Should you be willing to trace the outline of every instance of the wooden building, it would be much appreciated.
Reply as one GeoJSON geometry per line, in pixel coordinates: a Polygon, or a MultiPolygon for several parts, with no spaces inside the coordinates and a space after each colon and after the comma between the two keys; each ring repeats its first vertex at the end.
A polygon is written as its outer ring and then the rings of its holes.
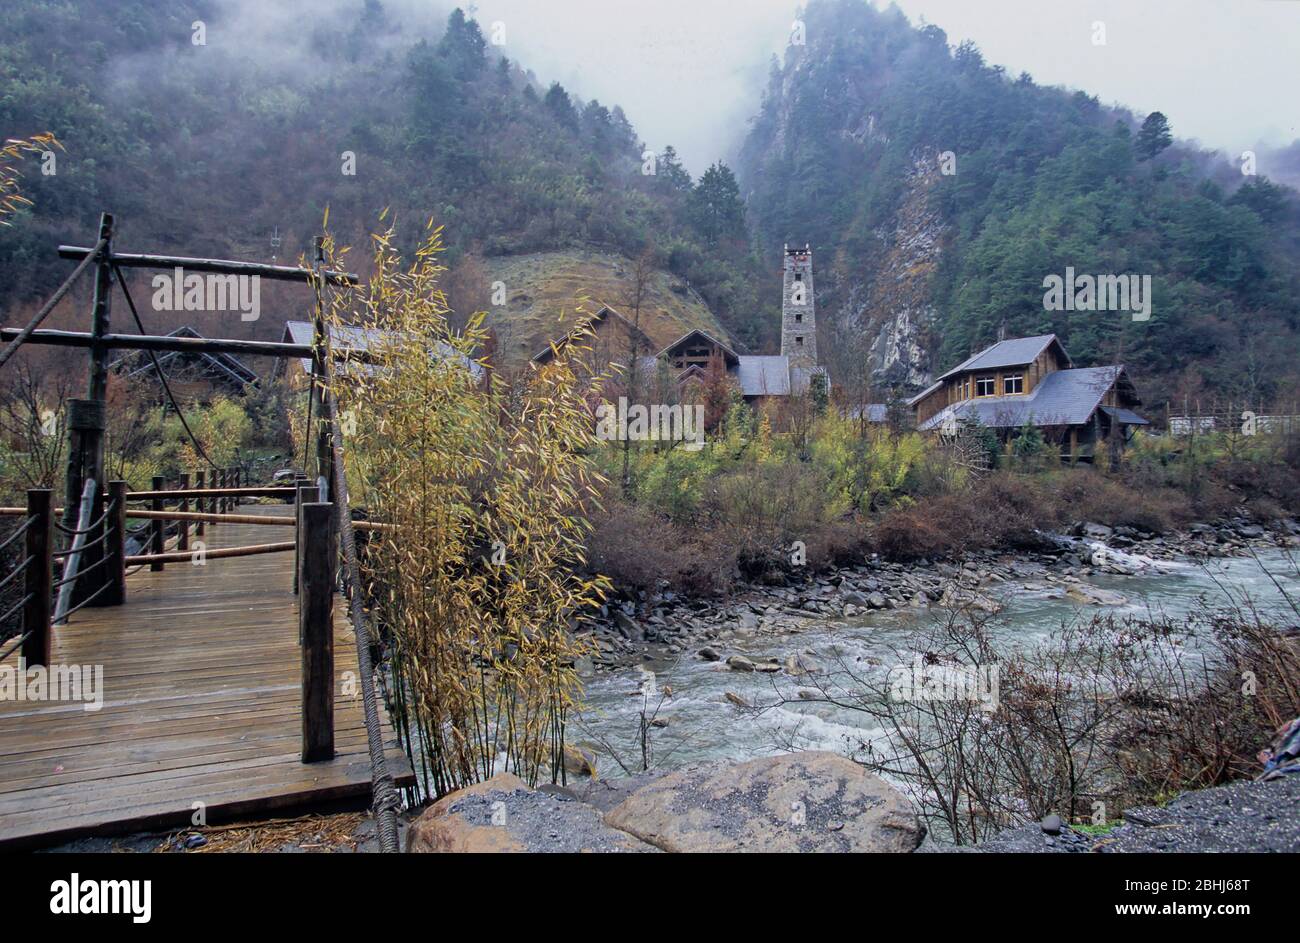
{"type": "Polygon", "coordinates": [[[936,382],[907,402],[914,411],[918,430],[951,433],[971,419],[995,431],[1006,441],[1027,424],[1040,428],[1049,442],[1059,442],[1063,456],[1090,461],[1098,443],[1116,436],[1121,443],[1137,428],[1149,422],[1132,410],[1142,402],[1122,365],[1076,368],[1055,334],[999,341],[940,376],[936,382]]]}
{"type": "MultiPolygon", "coordinates": [[[[163,396],[157,370],[162,369],[173,395],[180,401],[206,403],[218,394],[237,396],[243,394],[247,387],[259,385],[259,376],[238,358],[230,354],[183,351],[156,352],[157,368],[147,352],[136,351],[116,359],[109,366],[117,375],[133,380],[151,380],[159,385],[159,396],[163,396]]],[[[190,326],[183,326],[165,336],[203,339],[202,335],[190,326]]]]}

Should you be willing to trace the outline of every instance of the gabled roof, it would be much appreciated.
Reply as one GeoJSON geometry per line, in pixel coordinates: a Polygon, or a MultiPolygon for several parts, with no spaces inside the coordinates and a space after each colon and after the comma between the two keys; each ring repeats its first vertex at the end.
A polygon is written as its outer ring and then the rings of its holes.
{"type": "Polygon", "coordinates": [[[532,357],[533,362],[543,364],[550,360],[554,353],[554,349],[561,347],[568,342],[580,329],[602,323],[608,319],[612,319],[622,324],[629,331],[640,335],[638,342],[648,350],[653,348],[654,342],[646,333],[638,328],[626,317],[611,307],[602,303],[599,309],[593,314],[580,317],[553,345],[549,344],[532,357]]]}
{"type": "Polygon", "coordinates": [[[765,356],[747,356],[737,356],[738,363],[737,376],[744,396],[789,396],[791,389],[791,374],[788,357],[783,355],[765,356]]]}
{"type": "MultiPolygon", "coordinates": [[[[354,325],[330,325],[330,344],[333,349],[368,350],[373,345],[379,347],[397,337],[397,333],[379,328],[354,325]]],[[[309,346],[313,342],[314,332],[312,323],[305,321],[286,321],[284,336],[285,342],[309,346]]],[[[483,370],[482,366],[444,342],[439,341],[436,346],[441,358],[460,358],[475,379],[481,378],[483,370]]],[[[311,358],[298,358],[303,373],[311,374],[311,358]]],[[[370,364],[352,364],[352,368],[368,373],[375,368],[370,364]]]]}
{"type": "Polygon", "coordinates": [[[907,407],[912,407],[930,395],[943,387],[943,383],[941,379],[932,384],[928,387],[906,401],[907,407]]]}
{"type": "Polygon", "coordinates": [[[724,355],[724,359],[733,364],[741,358],[732,348],[700,329],[692,329],[661,350],[657,356],[670,356],[671,352],[693,338],[698,338],[713,346],[720,348],[724,355]]]}
{"type": "MultiPolygon", "coordinates": [[[[1016,427],[1031,422],[1037,425],[1078,425],[1088,422],[1106,394],[1117,382],[1132,388],[1121,365],[1053,371],[1049,374],[1027,395],[978,397],[950,405],[917,427],[923,431],[940,428],[950,415],[959,421],[972,417],[990,428],[1016,427]]],[[[1136,419],[1119,418],[1121,422],[1133,423],[1144,420],[1127,409],[1120,411],[1136,419]]]]}
{"type": "MultiPolygon", "coordinates": [[[[159,367],[163,367],[179,358],[193,358],[201,361],[210,369],[228,379],[233,383],[241,385],[258,383],[257,375],[235,356],[225,353],[213,353],[193,351],[168,351],[159,353],[155,356],[159,367]]],[[[153,360],[136,351],[118,358],[108,366],[115,371],[127,370],[126,376],[130,378],[155,372],[153,360]]],[[[169,337],[181,337],[204,339],[204,336],[191,327],[183,326],[165,335],[169,337]]]]}
{"type": "Polygon", "coordinates": [[[974,355],[938,378],[940,382],[958,374],[978,370],[989,370],[1007,367],[1028,365],[1054,343],[1068,367],[1072,363],[1063,346],[1054,334],[1048,334],[1000,341],[974,355]]]}

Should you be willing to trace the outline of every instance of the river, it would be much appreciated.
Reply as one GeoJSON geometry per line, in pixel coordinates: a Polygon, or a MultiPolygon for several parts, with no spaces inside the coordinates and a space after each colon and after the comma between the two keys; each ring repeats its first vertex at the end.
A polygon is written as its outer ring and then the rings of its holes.
{"type": "MultiPolygon", "coordinates": [[[[736,708],[726,697],[728,691],[752,705],[778,702],[776,691],[793,698],[808,681],[786,675],[739,672],[727,668],[725,658],[737,654],[753,658],[804,656],[842,677],[841,665],[879,680],[895,665],[909,661],[903,653],[943,611],[936,607],[926,610],[874,610],[850,619],[808,619],[802,629],[789,634],[738,635],[713,644],[724,660],[712,663],[697,656],[698,645],[676,659],[657,658],[644,665],[588,679],[581,720],[570,728],[569,740],[590,746],[598,753],[598,774],[609,779],[623,774],[609,754],[615,750],[629,768],[640,766],[639,713],[647,706],[665,726],[652,729],[653,766],[670,768],[693,762],[720,759],[736,761],[779,753],[791,748],[828,750],[853,755],[883,734],[862,713],[822,703],[782,704],[757,713],[736,708]],[[671,688],[671,696],[661,696],[664,686],[671,688]]],[[[1090,584],[1123,595],[1128,603],[1114,606],[1082,605],[1063,593],[1061,584],[1035,580],[1002,584],[1000,593],[990,593],[1003,607],[991,624],[999,645],[1038,645],[1047,641],[1066,624],[1098,614],[1140,617],[1162,614],[1179,620],[1204,601],[1214,605],[1247,599],[1285,625],[1297,623],[1285,597],[1300,601],[1300,581],[1295,560],[1282,550],[1263,550],[1256,557],[1222,557],[1203,564],[1186,561],[1150,563],[1134,576],[1095,574],[1090,584]]]]}

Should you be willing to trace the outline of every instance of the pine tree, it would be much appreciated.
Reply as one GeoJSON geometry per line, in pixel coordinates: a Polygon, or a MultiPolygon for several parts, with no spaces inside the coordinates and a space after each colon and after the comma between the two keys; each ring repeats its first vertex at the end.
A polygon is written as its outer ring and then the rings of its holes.
{"type": "Polygon", "coordinates": [[[1157,111],[1149,114],[1143,122],[1135,143],[1135,149],[1138,155],[1138,159],[1142,161],[1151,159],[1172,144],[1173,139],[1168,120],[1162,113],[1157,111]]]}
{"type": "Polygon", "coordinates": [[[568,93],[560,83],[557,81],[552,83],[543,99],[543,103],[561,125],[574,129],[578,128],[578,115],[568,93]]]}
{"type": "Polygon", "coordinates": [[[696,226],[708,244],[712,246],[725,239],[737,236],[743,231],[744,219],[738,184],[732,171],[720,160],[706,171],[692,192],[692,207],[696,226]]]}

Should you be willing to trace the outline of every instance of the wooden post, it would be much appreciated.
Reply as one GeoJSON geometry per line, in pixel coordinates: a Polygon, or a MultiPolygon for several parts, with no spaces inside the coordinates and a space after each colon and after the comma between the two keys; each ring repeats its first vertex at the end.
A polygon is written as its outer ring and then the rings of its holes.
{"type": "MultiPolygon", "coordinates": [[[[151,520],[151,554],[162,554],[165,550],[165,521],[159,518],[151,520]]],[[[157,491],[163,490],[167,484],[164,476],[152,476],[152,490],[157,491]]],[[[165,507],[164,498],[153,498],[151,508],[155,511],[163,511],[165,507]]],[[[159,562],[150,563],[150,571],[162,571],[165,563],[159,562]]]]}
{"type": "MultiPolygon", "coordinates": [[[[189,549],[189,541],[190,521],[179,520],[177,551],[185,551],[189,549]]],[[[190,488],[190,474],[182,472],[179,475],[178,486],[183,491],[190,488]]],[[[189,498],[181,498],[177,509],[184,512],[189,512],[189,498]]]]}
{"type": "Polygon", "coordinates": [[[107,536],[105,542],[106,549],[105,576],[108,585],[95,604],[107,606],[124,604],[126,597],[126,503],[127,481],[117,480],[109,483],[109,504],[112,509],[105,522],[107,536]]]}
{"type": "Polygon", "coordinates": [[[298,533],[299,598],[302,686],[302,759],[304,763],[332,759],[334,755],[334,691],[333,622],[334,570],[329,536],[332,504],[309,502],[301,505],[298,533]]]}
{"type": "Polygon", "coordinates": [[[26,600],[23,607],[22,633],[29,633],[22,646],[21,656],[29,666],[48,665],[51,652],[52,637],[51,633],[53,519],[50,489],[30,489],[27,493],[27,512],[32,521],[25,534],[25,551],[28,558],[24,573],[23,587],[26,600]]]}
{"type": "MultiPolygon", "coordinates": [[[[296,482],[295,505],[295,516],[297,535],[301,538],[302,530],[302,508],[305,503],[319,502],[319,490],[316,486],[308,484],[305,479],[301,479],[296,482]]],[[[299,591],[299,573],[302,554],[302,545],[300,540],[295,550],[295,560],[293,586],[293,591],[296,595],[299,591]]]]}
{"type": "MultiPolygon", "coordinates": [[[[104,416],[107,382],[107,362],[109,350],[100,339],[111,331],[112,257],[113,215],[101,213],[99,236],[105,243],[96,259],[90,344],[90,367],[87,399],[68,401],[69,449],[66,478],[64,525],[69,528],[74,527],[86,477],[96,478],[98,495],[104,492],[104,416]]],[[[85,562],[89,564],[99,557],[95,546],[85,562]]]]}
{"type": "MultiPolygon", "coordinates": [[[[203,489],[205,486],[205,470],[197,470],[195,473],[195,485],[196,489],[203,489]]],[[[196,524],[195,531],[196,536],[201,537],[205,535],[206,527],[206,522],[201,521],[196,524]]],[[[195,498],[195,510],[201,513],[205,511],[205,499],[201,497],[195,498]]]]}

